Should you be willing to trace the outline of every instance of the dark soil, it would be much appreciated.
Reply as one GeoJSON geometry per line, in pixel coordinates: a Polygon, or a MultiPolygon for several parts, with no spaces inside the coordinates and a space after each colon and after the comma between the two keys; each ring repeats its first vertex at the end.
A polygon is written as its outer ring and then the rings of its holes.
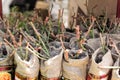
{"type": "Polygon", "coordinates": [[[120,68],[118,73],[119,73],[120,76],[120,68]]]}
{"type": "Polygon", "coordinates": [[[75,33],[75,29],[72,29],[66,28],[66,32],[75,33]]]}
{"type": "Polygon", "coordinates": [[[96,63],[100,63],[102,61],[102,57],[105,56],[103,54],[105,53],[100,52],[99,54],[98,52],[96,59],[95,58],[96,63]]]}
{"type": "Polygon", "coordinates": [[[84,44],[84,46],[86,50],[87,51],[90,58],[91,58],[91,57],[94,52],[94,50],[90,47],[88,45],[84,44]]]}
{"type": "Polygon", "coordinates": [[[103,57],[107,51],[107,50],[106,48],[104,52],[102,51],[98,53],[95,59],[96,64],[97,63],[100,63],[101,62],[103,57]]]}
{"type": "Polygon", "coordinates": [[[0,48],[0,58],[6,58],[8,53],[6,49],[6,47],[3,43],[0,48]]]}
{"type": "Polygon", "coordinates": [[[79,54],[75,52],[71,51],[69,54],[69,57],[72,59],[82,59],[87,56],[83,51],[83,53],[79,53],[79,54]]]}
{"type": "Polygon", "coordinates": [[[51,46],[49,53],[50,51],[50,57],[55,57],[53,56],[59,55],[62,49],[63,48],[59,49],[56,49],[52,47],[51,46]]]}
{"type": "Polygon", "coordinates": [[[64,33],[64,38],[63,38],[65,42],[70,42],[71,38],[77,36],[73,33],[67,32],[64,33]]]}

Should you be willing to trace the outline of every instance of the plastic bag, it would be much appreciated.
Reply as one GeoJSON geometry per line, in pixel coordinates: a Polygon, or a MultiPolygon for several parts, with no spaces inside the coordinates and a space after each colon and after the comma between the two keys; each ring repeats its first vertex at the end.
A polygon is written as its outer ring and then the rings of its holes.
{"type": "MultiPolygon", "coordinates": [[[[73,59],[69,58],[66,63],[65,59],[64,61],[63,59],[63,77],[64,77],[69,80],[85,80],[86,78],[86,71],[89,58],[87,53],[84,53],[84,55],[81,53],[79,53],[83,55],[84,56],[80,56],[82,57],[78,59],[73,59]]],[[[78,50],[70,50],[70,53],[72,51],[76,53],[78,50]]]]}
{"type": "Polygon", "coordinates": [[[61,45],[60,42],[52,42],[51,44],[50,42],[49,52],[50,50],[50,55],[51,57],[47,60],[41,60],[41,65],[40,69],[41,73],[42,77],[41,75],[41,80],[54,79],[54,78],[59,79],[61,77],[61,73],[62,67],[61,68],[62,62],[62,60],[63,50],[61,45]]]}
{"type": "Polygon", "coordinates": [[[24,47],[19,48],[17,49],[17,53],[15,53],[14,57],[16,66],[15,73],[15,80],[38,80],[37,77],[38,79],[39,67],[39,59],[33,54],[26,50],[26,48],[24,47]],[[27,53],[28,52],[28,55],[27,53]]]}
{"type": "Polygon", "coordinates": [[[102,53],[103,56],[98,60],[98,59],[101,55],[102,49],[103,51],[102,47],[100,48],[98,48],[94,53],[92,56],[92,60],[88,75],[87,80],[95,80],[93,79],[102,80],[107,80],[108,78],[109,73],[110,69],[101,68],[101,67],[108,66],[112,66],[113,62],[112,55],[111,56],[111,52],[108,48],[106,52],[107,53],[102,53]],[[98,58],[98,54],[100,54],[99,56],[98,58]]]}
{"type": "MultiPolygon", "coordinates": [[[[113,69],[112,72],[112,76],[111,80],[120,80],[120,69],[113,69]]],[[[118,58],[114,65],[115,66],[120,66],[120,59],[118,58]]]]}
{"type": "Polygon", "coordinates": [[[3,43],[1,43],[0,46],[0,79],[3,80],[3,79],[6,80],[12,80],[14,78],[13,73],[13,56],[10,54],[12,54],[12,50],[7,44],[3,43]]]}

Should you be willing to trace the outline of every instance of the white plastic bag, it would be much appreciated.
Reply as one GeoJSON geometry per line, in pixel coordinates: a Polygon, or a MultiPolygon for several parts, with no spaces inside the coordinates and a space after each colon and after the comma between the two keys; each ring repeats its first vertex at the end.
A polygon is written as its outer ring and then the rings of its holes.
{"type": "Polygon", "coordinates": [[[13,56],[10,54],[12,54],[12,50],[7,44],[3,43],[1,43],[0,46],[0,80],[4,80],[2,79],[7,80],[12,80],[14,76],[12,75],[13,73],[13,56]]]}
{"type": "MultiPolygon", "coordinates": [[[[63,59],[63,77],[64,77],[69,80],[86,80],[86,72],[88,61],[89,59],[88,54],[84,53],[85,55],[85,56],[79,59],[73,59],[69,58],[66,63],[65,59],[64,61],[63,59]]],[[[77,51],[77,50],[76,49],[76,51],[77,51]]]]}
{"type": "Polygon", "coordinates": [[[102,60],[98,63],[97,64],[96,58],[99,52],[100,53],[102,50],[102,48],[98,48],[94,53],[92,56],[92,60],[88,75],[87,80],[107,80],[108,78],[109,73],[110,69],[101,68],[99,67],[108,66],[112,66],[113,62],[112,55],[111,56],[111,51],[108,49],[106,53],[103,55],[102,60]]]}
{"type": "Polygon", "coordinates": [[[26,50],[25,47],[22,47],[22,49],[18,48],[17,51],[17,53],[15,53],[14,57],[16,65],[15,74],[15,80],[23,80],[23,79],[27,80],[31,79],[29,80],[37,80],[39,71],[39,59],[37,58],[38,57],[28,51],[28,57],[27,55],[28,59],[27,60],[23,59],[21,55],[24,54],[22,55],[26,54],[26,50]],[[20,51],[21,50],[23,51],[20,51]]]}
{"type": "MultiPolygon", "coordinates": [[[[120,69],[113,69],[112,72],[112,76],[111,80],[120,80],[120,69]]],[[[118,58],[114,65],[115,66],[119,67],[120,65],[120,59],[118,58]]]]}
{"type": "Polygon", "coordinates": [[[50,53],[51,57],[47,60],[41,60],[41,65],[40,69],[41,73],[42,77],[41,75],[41,80],[46,80],[43,78],[49,79],[53,79],[54,78],[59,79],[61,77],[61,73],[62,67],[61,68],[63,55],[63,50],[61,46],[60,42],[53,42],[51,43],[50,44],[50,48],[49,46],[50,50],[50,53]]]}

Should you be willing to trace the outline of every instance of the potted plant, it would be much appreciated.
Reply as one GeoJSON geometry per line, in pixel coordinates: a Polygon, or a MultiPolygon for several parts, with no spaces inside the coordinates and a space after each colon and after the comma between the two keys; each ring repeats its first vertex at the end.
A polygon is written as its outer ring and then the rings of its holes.
{"type": "Polygon", "coordinates": [[[4,42],[1,42],[0,45],[0,79],[10,80],[14,79],[14,75],[12,74],[14,74],[14,70],[13,59],[13,55],[11,55],[15,52],[11,50],[13,49],[11,48],[9,48],[11,47],[4,42]]]}
{"type": "Polygon", "coordinates": [[[110,69],[109,68],[105,68],[105,66],[112,66],[113,62],[112,55],[110,49],[109,50],[106,46],[105,48],[105,45],[102,41],[102,44],[103,46],[97,49],[92,56],[92,59],[90,68],[88,74],[87,80],[98,79],[103,80],[101,79],[107,80],[108,78],[110,69]]]}

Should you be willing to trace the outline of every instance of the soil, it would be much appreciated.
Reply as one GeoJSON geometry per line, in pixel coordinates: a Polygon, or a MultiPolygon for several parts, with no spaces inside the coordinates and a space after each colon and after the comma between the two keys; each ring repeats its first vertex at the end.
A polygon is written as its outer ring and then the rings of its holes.
{"type": "Polygon", "coordinates": [[[62,49],[54,49],[52,46],[50,52],[50,57],[55,57],[53,56],[59,55],[62,49]]]}
{"type": "Polygon", "coordinates": [[[100,63],[101,62],[103,57],[107,51],[107,49],[105,49],[105,52],[102,51],[98,53],[95,59],[96,64],[97,63],[100,63]]]}
{"type": "Polygon", "coordinates": [[[7,52],[6,48],[4,44],[2,44],[0,48],[0,58],[6,58],[8,53],[7,52]]]}
{"type": "Polygon", "coordinates": [[[3,46],[1,47],[3,55],[7,55],[7,51],[5,45],[1,45],[3,46]]]}
{"type": "Polygon", "coordinates": [[[105,53],[100,52],[99,54],[98,52],[96,59],[95,58],[96,63],[100,63],[102,61],[102,57],[105,56],[103,54],[105,53]]]}
{"type": "Polygon", "coordinates": [[[78,54],[75,52],[71,51],[69,54],[69,57],[72,59],[82,59],[87,56],[85,53],[85,52],[78,54]]]}
{"type": "Polygon", "coordinates": [[[94,52],[94,50],[90,47],[88,45],[84,44],[84,46],[86,50],[87,51],[90,58],[91,58],[91,57],[94,52]]]}
{"type": "Polygon", "coordinates": [[[48,45],[53,46],[56,48],[60,48],[61,47],[61,43],[59,42],[52,42],[48,45]]]}
{"type": "Polygon", "coordinates": [[[71,38],[76,36],[74,33],[66,32],[64,34],[65,37],[63,38],[65,42],[70,42],[71,38]]]}
{"type": "Polygon", "coordinates": [[[74,33],[75,31],[75,29],[72,29],[66,28],[66,32],[74,33]]]}

